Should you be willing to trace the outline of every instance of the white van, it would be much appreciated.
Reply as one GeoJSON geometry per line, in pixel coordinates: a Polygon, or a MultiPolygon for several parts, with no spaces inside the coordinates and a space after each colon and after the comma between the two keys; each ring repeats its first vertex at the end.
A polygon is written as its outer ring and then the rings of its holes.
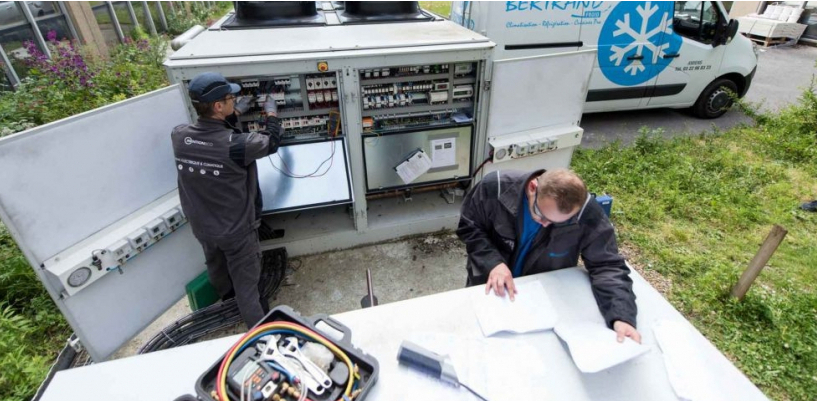
{"type": "Polygon", "coordinates": [[[730,20],[721,2],[709,1],[663,2],[541,1],[457,1],[452,4],[451,20],[488,37],[497,44],[493,58],[497,60],[587,49],[598,49],[598,55],[585,104],[584,113],[666,107],[673,108],[691,108],[696,115],[703,118],[715,118],[725,113],[732,103],[727,89],[743,97],[749,88],[757,66],[757,49],[751,41],[740,35],[736,36],[738,21],[730,20]]]}

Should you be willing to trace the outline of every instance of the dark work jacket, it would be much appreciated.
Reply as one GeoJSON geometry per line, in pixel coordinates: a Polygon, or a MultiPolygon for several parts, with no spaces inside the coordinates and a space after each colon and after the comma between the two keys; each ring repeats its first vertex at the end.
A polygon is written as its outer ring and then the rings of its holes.
{"type": "Polygon", "coordinates": [[[244,236],[259,227],[262,203],[255,160],[277,152],[283,130],[277,117],[268,117],[266,131],[243,133],[231,124],[227,121],[200,117],[195,124],[176,126],[171,135],[178,177],[178,187],[182,208],[190,223],[194,235],[199,239],[216,240],[228,240],[244,236]]]}
{"type": "MultiPolygon", "coordinates": [[[[572,219],[576,223],[562,227],[549,226],[540,229],[533,242],[522,268],[522,275],[528,275],[577,266],[580,255],[590,276],[592,290],[599,308],[608,326],[612,327],[614,321],[621,320],[635,327],[637,310],[628,268],[618,251],[614,229],[601,207],[590,196],[580,213],[572,219]]],[[[523,202],[526,183],[545,171],[541,170],[536,172],[498,171],[489,173],[469,191],[463,202],[457,235],[465,242],[468,254],[467,268],[469,285],[485,284],[490,271],[500,263],[505,263],[511,269],[518,251],[517,242],[521,236],[523,216],[518,211],[523,202]]]]}

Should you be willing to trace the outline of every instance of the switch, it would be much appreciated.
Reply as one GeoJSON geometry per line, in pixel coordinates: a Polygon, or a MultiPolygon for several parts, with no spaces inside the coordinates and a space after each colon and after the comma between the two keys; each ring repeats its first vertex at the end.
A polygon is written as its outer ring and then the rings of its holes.
{"type": "Polygon", "coordinates": [[[182,224],[182,220],[181,213],[175,208],[162,215],[162,219],[163,219],[166,225],[170,230],[174,230],[182,224]]]}
{"type": "Polygon", "coordinates": [[[108,248],[116,260],[121,264],[130,258],[132,253],[133,249],[127,239],[123,239],[116,242],[108,248]]]}
{"type": "Polygon", "coordinates": [[[515,156],[518,157],[523,157],[527,155],[528,151],[528,143],[526,142],[522,142],[515,145],[515,156]]]}
{"type": "Polygon", "coordinates": [[[136,249],[138,251],[142,251],[149,241],[147,230],[143,229],[138,229],[137,231],[133,232],[129,235],[126,238],[131,245],[133,249],[136,249]]]}
{"type": "Polygon", "coordinates": [[[159,219],[155,219],[149,223],[145,227],[149,234],[154,240],[158,240],[163,237],[167,234],[167,227],[164,221],[158,218],[159,219]]]}
{"type": "Polygon", "coordinates": [[[526,144],[528,144],[528,153],[529,155],[533,155],[539,152],[539,145],[537,141],[530,141],[526,144]]]}

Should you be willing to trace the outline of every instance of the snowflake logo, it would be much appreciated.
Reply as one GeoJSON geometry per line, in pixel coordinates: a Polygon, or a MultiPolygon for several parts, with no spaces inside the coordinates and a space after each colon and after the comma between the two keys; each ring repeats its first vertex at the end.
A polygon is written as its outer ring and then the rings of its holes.
{"type": "Polygon", "coordinates": [[[649,2],[622,2],[613,9],[602,28],[599,39],[598,57],[600,67],[605,77],[615,84],[629,86],[641,84],[655,77],[674,60],[663,56],[678,53],[682,40],[672,29],[673,13],[673,2],[649,2]]]}

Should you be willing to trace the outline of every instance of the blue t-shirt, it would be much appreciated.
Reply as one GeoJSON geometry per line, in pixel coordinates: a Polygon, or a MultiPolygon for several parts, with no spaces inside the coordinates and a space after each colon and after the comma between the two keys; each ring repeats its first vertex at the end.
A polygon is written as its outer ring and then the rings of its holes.
{"type": "Polygon", "coordinates": [[[533,220],[527,200],[527,197],[523,197],[521,208],[523,216],[523,224],[522,233],[517,245],[520,247],[520,251],[514,264],[512,272],[513,277],[519,277],[522,273],[523,266],[527,255],[530,249],[532,243],[537,234],[542,227],[540,224],[533,220]]]}

